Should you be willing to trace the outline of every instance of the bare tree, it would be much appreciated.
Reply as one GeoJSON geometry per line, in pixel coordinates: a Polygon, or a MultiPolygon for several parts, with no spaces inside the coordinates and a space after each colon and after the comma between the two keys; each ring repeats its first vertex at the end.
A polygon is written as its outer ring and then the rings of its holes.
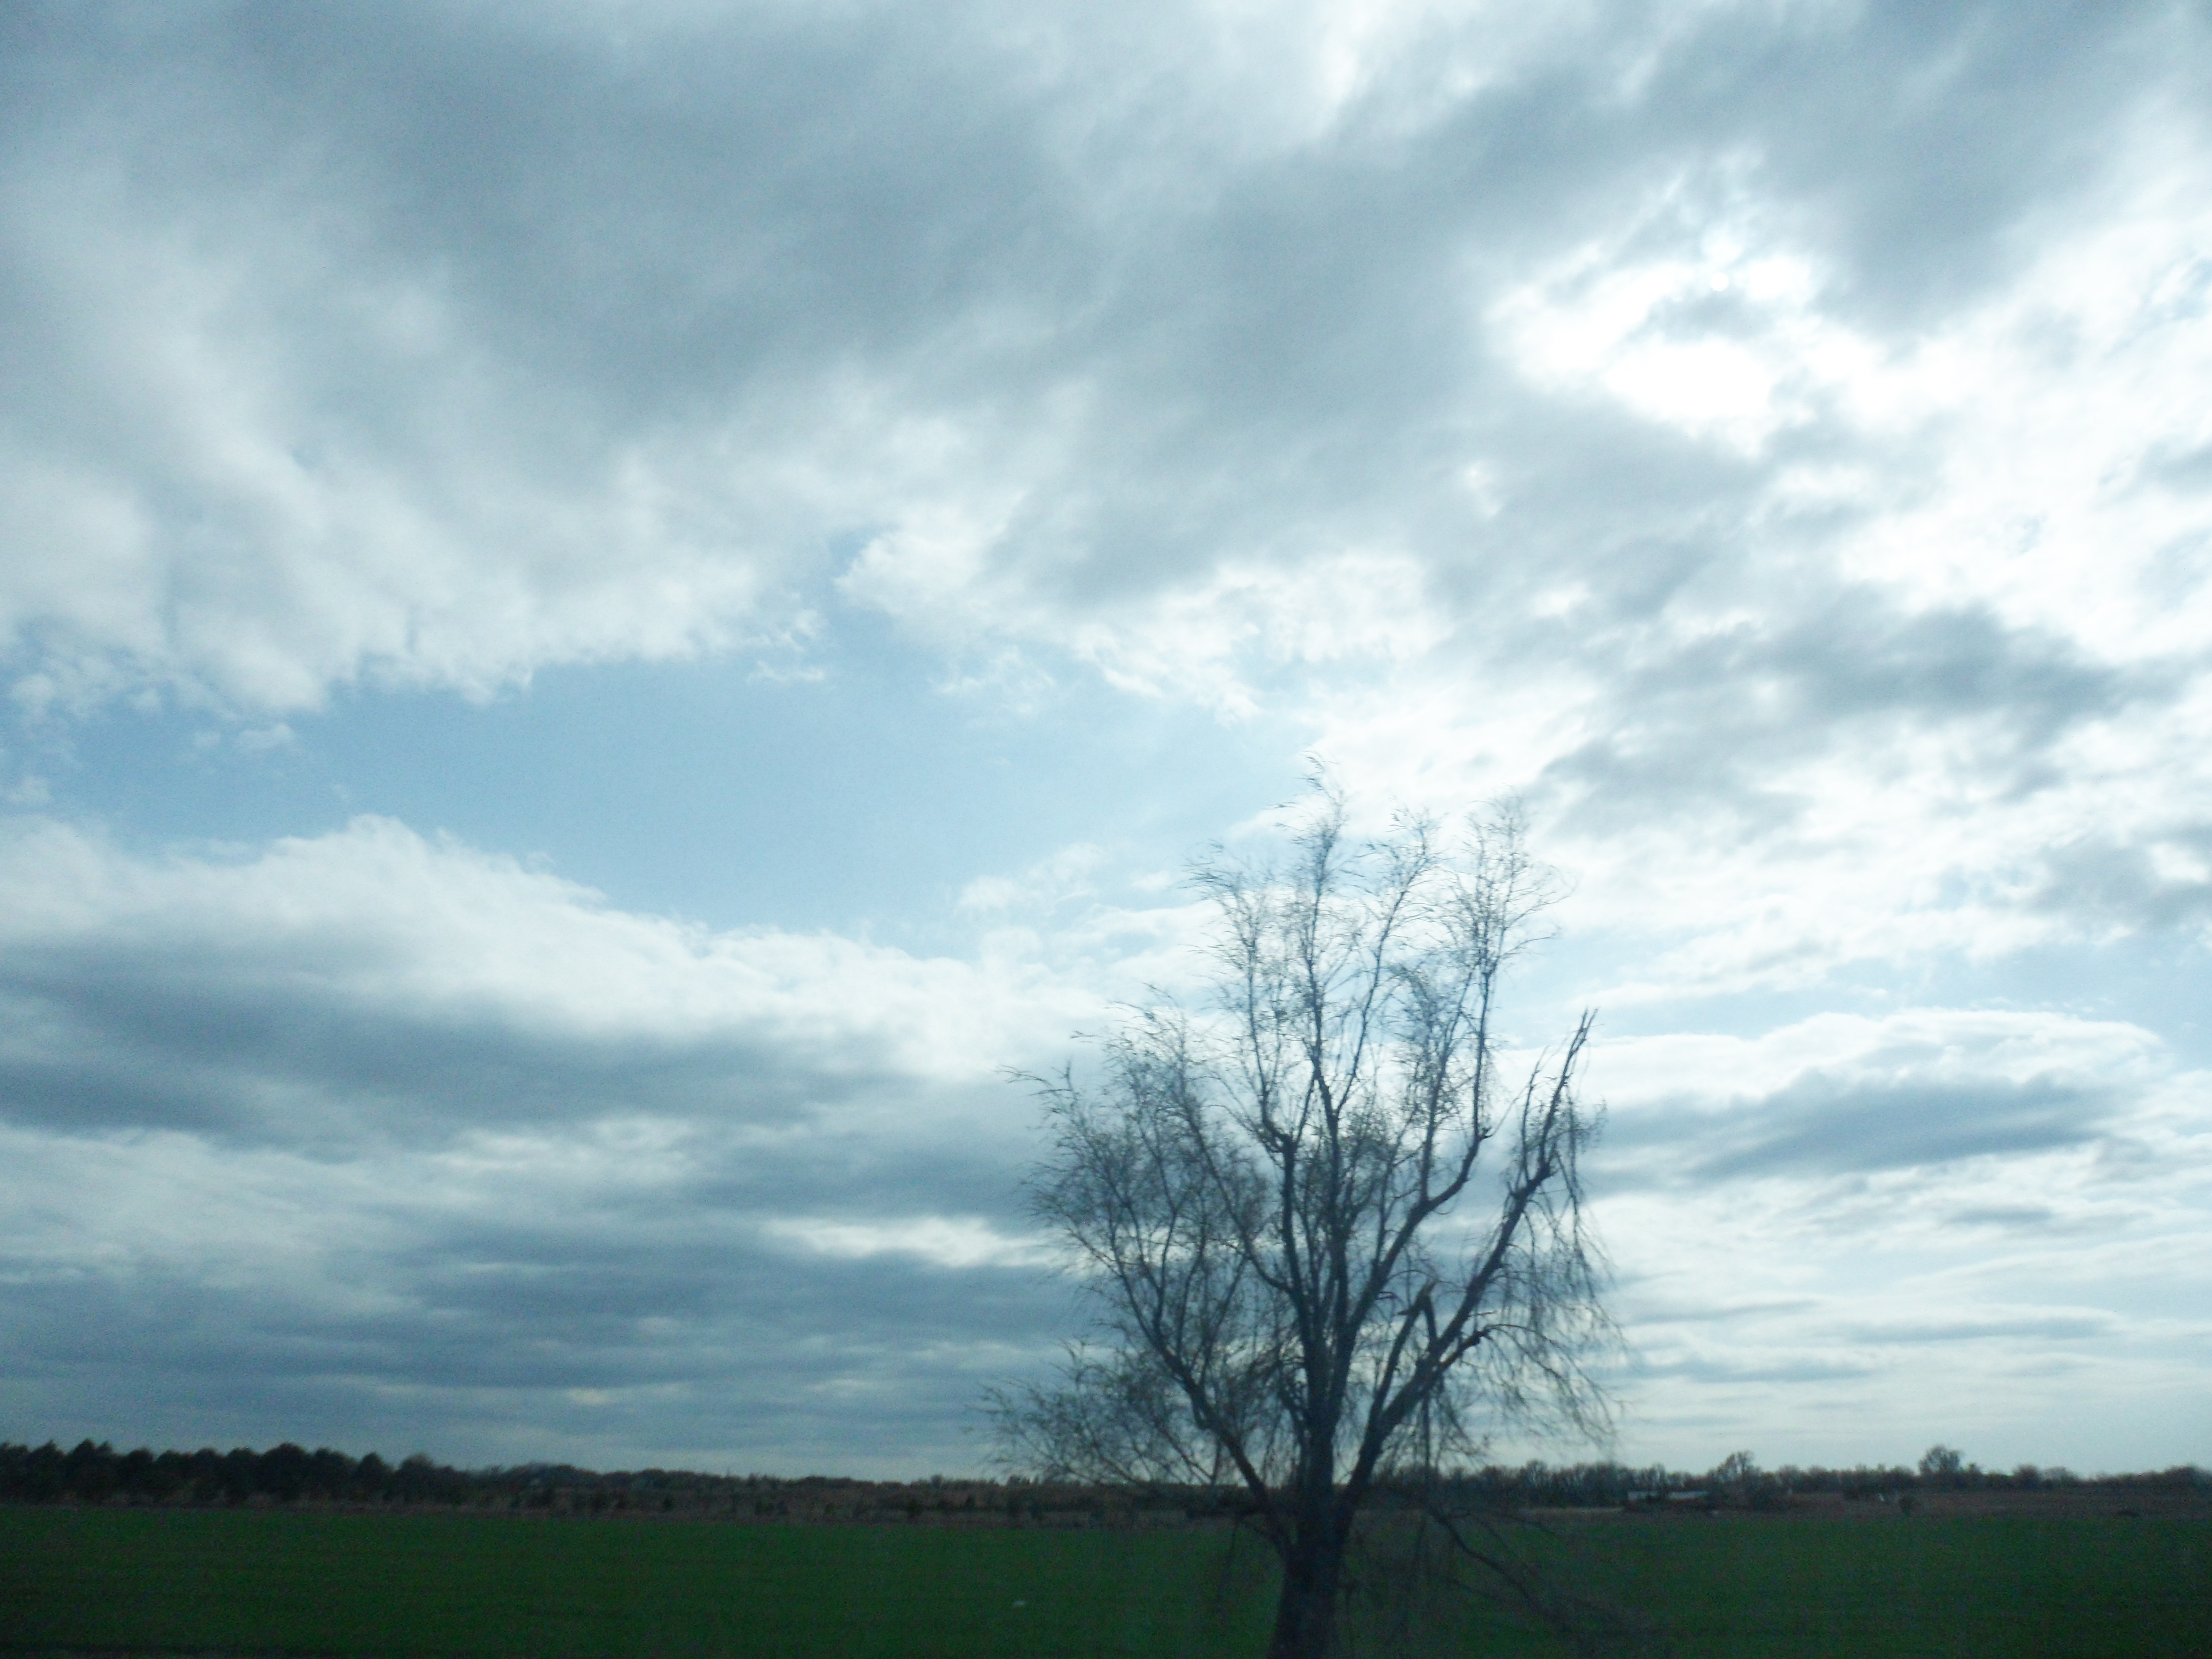
{"type": "Polygon", "coordinates": [[[1216,852],[1193,876],[1215,909],[1213,1005],[1194,1014],[1171,1004],[1146,1010],[1104,1044],[1100,1077],[1041,1079],[1054,1145],[1034,1183],[1035,1208],[1073,1244],[1095,1303],[1098,1340],[1074,1347],[1059,1382],[995,1395],[996,1424],[1013,1460],[1057,1479],[1241,1486],[1255,1523],[1280,1559],[1283,1582],[1269,1653],[1278,1659],[1313,1659],[1332,1648],[1354,1520],[1378,1483],[1472,1453],[1495,1413],[1548,1416],[1592,1429],[1605,1414],[1583,1358],[1607,1329],[1593,1249],[1583,1232],[1577,1160],[1595,1126],[1575,1093],[1589,1016],[1557,1048],[1510,1079],[1499,1075],[1497,988],[1554,889],[1527,853],[1517,813],[1495,812],[1451,837],[1432,819],[1401,813],[1387,837],[1363,845],[1347,836],[1345,800],[1324,778],[1297,819],[1285,865],[1255,867],[1216,852]]]}

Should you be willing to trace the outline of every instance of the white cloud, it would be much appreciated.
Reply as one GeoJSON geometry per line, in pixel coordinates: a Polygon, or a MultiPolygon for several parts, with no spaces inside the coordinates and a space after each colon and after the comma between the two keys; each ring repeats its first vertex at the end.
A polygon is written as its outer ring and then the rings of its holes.
{"type": "MultiPolygon", "coordinates": [[[[124,973],[150,1008],[72,1016],[117,1021],[116,1041],[158,1048],[171,1040],[132,1023],[165,1003],[258,1022],[290,1006],[303,1018],[414,1031],[403,1043],[429,1043],[441,1030],[468,1043],[504,1032],[522,1042],[597,1046],[658,1045],[704,1061],[737,1043],[792,1109],[805,1100],[808,1075],[835,1096],[842,1075],[906,1079],[916,1089],[979,1085],[1026,1053],[1039,1012],[1056,1025],[1091,1000],[1016,963],[1004,975],[828,935],[759,930],[730,933],[614,909],[575,884],[453,842],[428,841],[391,820],[364,818],[329,836],[281,841],[250,857],[137,859],[86,833],[47,819],[10,823],[0,854],[9,946],[27,964],[21,994],[69,1012],[100,973],[124,973]]],[[[583,1097],[551,1103],[557,1115],[590,1119],[638,1109],[583,1097]]],[[[423,1069],[415,1085],[441,1093],[434,1069],[423,1069]]]]}
{"type": "Polygon", "coordinates": [[[860,1260],[886,1254],[908,1254],[938,1266],[956,1269],[989,1266],[1024,1267],[1048,1265],[1058,1260],[1059,1249],[1050,1239],[1006,1236],[982,1218],[925,1216],[900,1220],[860,1223],[805,1218],[777,1218],[764,1224],[769,1236],[829,1256],[860,1260]]]}
{"type": "Polygon", "coordinates": [[[1604,568],[1595,561],[1529,589],[1528,602],[1380,681],[1328,688],[1317,701],[1318,745],[1382,786],[1440,799],[1529,790],[1552,819],[1553,850],[1583,877],[1582,915],[1679,942],[1612,999],[1818,981],[1845,964],[1966,951],[1984,957],[2142,926],[2154,908],[2186,915],[2206,823],[2206,648],[2212,644],[2212,497],[2190,469],[2212,446],[2197,391],[2212,364],[2212,219],[2201,211],[2208,152],[2155,105],[2138,122],[2096,207],[2022,234],[2034,250],[2011,280],[1910,336],[1881,332],[1779,231],[1724,216],[1705,236],[1678,181],[1640,216],[1508,293],[1494,315],[1521,369],[1559,394],[1597,398],[1750,459],[1771,452],[1740,511],[1703,532],[1721,544],[1653,611],[1607,613],[1604,568]],[[2154,873],[2116,886],[2055,873],[2102,848],[2154,873]],[[1675,226],[1656,256],[1636,253],[1655,219],[1675,226]],[[1717,259],[1734,275],[1724,300],[1705,291],[1717,259]]]}
{"type": "Polygon", "coordinates": [[[1018,909],[1049,911],[1069,900],[1091,896],[1096,892],[1091,879],[1107,860],[1106,850],[1092,843],[1082,842],[1063,848],[1016,876],[988,875],[977,878],[963,889],[957,902],[962,909],[987,915],[1018,909]]]}
{"type": "MultiPolygon", "coordinates": [[[[1705,226],[1695,246],[1641,259],[1634,251],[1661,225],[1679,219],[1685,232],[1698,222],[1685,179],[1656,188],[1644,210],[1496,299],[1486,319],[1517,369],[1549,392],[1609,396],[1638,415],[1751,458],[1759,455],[1779,432],[1817,419],[1826,398],[1878,367],[1881,348],[1823,314],[1823,283],[1812,257],[1768,233],[1746,208],[1705,226]]],[[[1742,198],[1752,157],[1712,163],[1724,197],[1742,198]]]]}
{"type": "Polygon", "coordinates": [[[1774,1095],[1809,1073],[1839,1073],[1863,1081],[1951,1082],[1993,1078],[2014,1084],[2045,1079],[2103,1091],[2139,1087],[2161,1073],[2161,1044],[2154,1033],[2124,1021],[2093,1020],[2041,1011],[1916,1008],[1877,1017],[1839,1012],[1820,1013],[1753,1037],[1689,1032],[1599,1042],[1592,1075],[1601,1091],[1627,1110],[1644,1103],[1692,1099],[1748,1101],[1774,1095]]]}
{"type": "Polygon", "coordinates": [[[1601,1157],[1599,1222],[1623,1279],[1618,1307],[1639,1361],[1627,1382],[1632,1439],[1656,1454],[1698,1467],[1758,1427],[1767,1462],[1907,1462],[1932,1440],[1960,1444],[1992,1467],[2025,1462],[2142,1467],[2212,1430],[2185,1382],[2212,1340],[2205,1214],[2212,1075],[2179,1069],[2153,1035],[2130,1024],[2051,1014],[1927,1008],[1877,1019],[1824,1014],[1747,1039],[1686,1034],[1603,1044],[1591,1073],[1615,1104],[1613,1146],[1601,1157]]]}

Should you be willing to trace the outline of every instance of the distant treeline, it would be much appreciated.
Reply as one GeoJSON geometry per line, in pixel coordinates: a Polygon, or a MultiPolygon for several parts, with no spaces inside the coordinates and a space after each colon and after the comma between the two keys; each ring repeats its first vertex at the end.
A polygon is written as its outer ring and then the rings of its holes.
{"type": "MultiPolygon", "coordinates": [[[[0,1443],[0,1502],[31,1504],[446,1507],[577,1514],[625,1513],[749,1520],[925,1522],[938,1524],[1045,1524],[1117,1518],[1158,1523],[1232,1518],[1245,1507],[1239,1490],[1189,1487],[1132,1490],[938,1477],[915,1483],[870,1482],[844,1478],[716,1475],[654,1468],[605,1474],[561,1464],[458,1469],[417,1453],[398,1462],[284,1443],[268,1450],[124,1451],[86,1439],[72,1449],[0,1443]]],[[[1382,1506],[1425,1502],[1466,1511],[1692,1504],[1734,1508],[1782,1507],[1794,1496],[1825,1493],[1865,1500],[1932,1491],[2026,1491],[2070,1486],[2206,1490],[2212,1476],[2190,1465],[2152,1474],[2080,1477],[2062,1468],[1985,1470],[1938,1446],[1915,1467],[1762,1469],[1745,1453],[1703,1473],[1610,1463],[1492,1467],[1403,1478],[1377,1491],[1382,1506]]]]}
{"type": "Polygon", "coordinates": [[[1762,1470],[1747,1454],[1735,1454],[1711,1470],[1697,1473],[1655,1465],[1638,1468],[1609,1462],[1553,1467],[1537,1461],[1513,1468],[1493,1467],[1431,1477],[1426,1491],[1443,1495],[1445,1507],[1482,1510],[1605,1508],[1688,1502],[1727,1508],[1780,1508],[1794,1497],[1830,1493],[1852,1501],[1933,1492],[2026,1492],[2091,1486],[2120,1488],[2174,1486],[2197,1492],[2212,1485],[2212,1476],[2190,1465],[2160,1472],[2083,1477],[2064,1468],[2022,1464],[2008,1471],[1985,1469],[1951,1455],[1924,1457],[1918,1468],[1868,1464],[1847,1468],[1787,1467],[1762,1470]]]}
{"type": "MultiPolygon", "coordinates": [[[[915,1483],[878,1483],[840,1477],[712,1474],[654,1468],[606,1473],[550,1463],[464,1469],[441,1464],[419,1453],[392,1464],[374,1452],[360,1459],[329,1448],[308,1449],[287,1443],[259,1453],[250,1449],[117,1452],[111,1443],[85,1440],[72,1449],[0,1443],[0,1502],[46,1504],[462,1508],[567,1514],[623,1514],[806,1521],[932,1520],[942,1523],[1017,1524],[1102,1511],[1109,1500],[1093,1490],[1024,1481],[933,1479],[915,1483]]],[[[1233,1512],[1233,1494],[1194,1492],[1152,1498],[1188,1519],[1233,1512]]],[[[1126,1493],[1113,1501],[1122,1510],[1132,1507],[1126,1493]]]]}

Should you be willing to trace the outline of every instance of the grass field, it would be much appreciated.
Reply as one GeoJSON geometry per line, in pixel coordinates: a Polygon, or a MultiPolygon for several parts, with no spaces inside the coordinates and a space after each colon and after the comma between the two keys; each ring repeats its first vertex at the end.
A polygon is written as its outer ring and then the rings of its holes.
{"type": "Polygon", "coordinates": [[[2212,1526],[2202,1521],[1987,1518],[1799,1521],[1733,1517],[1708,1522],[1607,1522],[1589,1530],[1580,1553],[1584,1582],[1617,1604],[1652,1613],[1682,1659],[1711,1656],[1818,1656],[1826,1658],[2046,1656],[2094,1659],[2212,1653],[2212,1526]]]}
{"type": "MultiPolygon", "coordinates": [[[[245,1511],[0,1510],[0,1647],[16,1652],[216,1653],[229,1655],[745,1656],[747,1659],[1040,1658],[1249,1654],[1264,1645],[1266,1583],[1258,1572],[1223,1572],[1223,1534],[793,1527],[245,1511]]],[[[1562,1584],[1634,1611],[1683,1659],[1717,1656],[2112,1656],[2191,1654],[2212,1650],[2212,1528],[2201,1522],[1923,1518],[1910,1521],[1627,1520],[1579,1522],[1535,1545],[1562,1584]]],[[[1537,1656],[1566,1651],[1526,1621],[1459,1602],[1426,1636],[1369,1632],[1364,1650],[1537,1656]]]]}

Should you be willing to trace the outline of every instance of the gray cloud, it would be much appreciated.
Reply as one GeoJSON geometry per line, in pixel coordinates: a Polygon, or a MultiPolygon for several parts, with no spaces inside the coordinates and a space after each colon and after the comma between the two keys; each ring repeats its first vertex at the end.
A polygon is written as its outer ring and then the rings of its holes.
{"type": "Polygon", "coordinates": [[[1932,1322],[1904,1322],[1856,1327],[1846,1333],[1851,1340],[1869,1344],[1926,1344],[2026,1338],[2041,1342],[2110,1339],[2120,1329],[2120,1322],[2101,1310],[2075,1314],[2038,1314],[2022,1317],[1962,1320],[1932,1322]]]}
{"type": "Polygon", "coordinates": [[[361,1261],[345,1286],[240,1290],[185,1275],[76,1275],[17,1283],[5,1302],[4,1327],[14,1359],[0,1396],[14,1420],[118,1425],[154,1441],[260,1443],[277,1424],[288,1437],[490,1462],[560,1455],[605,1465],[687,1460],[785,1471],[974,1467],[982,1449],[963,1432],[982,1387],[1066,1328],[1066,1294],[1027,1269],[939,1270],[896,1260],[827,1264],[766,1257],[705,1237],[647,1249],[604,1225],[556,1243],[512,1235],[439,1256],[361,1261]]]}
{"type": "Polygon", "coordinates": [[[0,1328],[14,1361],[0,1403],[15,1421],[111,1423],[190,1440],[283,1433],[478,1459],[561,1455],[603,1464],[747,1457],[772,1468],[968,1467],[981,1455],[960,1433],[985,1377],[1029,1364],[1066,1326],[1067,1295],[1035,1265],[1018,1184],[1034,1113],[1018,1091],[991,1079],[991,1054],[933,1054],[900,1030],[902,999],[933,996],[932,1036],[1006,993],[969,973],[821,940],[705,933],[608,911],[580,889],[386,825],[365,825],[245,865],[176,860],[148,866],[52,824],[17,835],[1,878],[18,883],[0,975],[0,1122],[14,1197],[0,1248],[9,1266],[0,1328]]]}
{"type": "Polygon", "coordinates": [[[1827,602],[1766,629],[1749,623],[1619,676],[1610,691],[1605,735],[1550,763],[1543,785],[1589,794],[1575,822],[1596,831],[1674,805],[1728,803],[1774,828],[1814,804],[1771,787],[1784,763],[1863,741],[1868,726],[1972,722],[1980,739],[1964,764],[2001,788],[2029,791],[2055,778],[2047,754],[2053,742],[2081,722],[2113,716],[2134,702],[2172,694],[2174,677],[2159,670],[2127,671],[2087,660],[2066,642],[2005,627],[1984,612],[1905,613],[1863,592],[1837,589],[1827,602]]]}
{"type": "Polygon", "coordinates": [[[258,961],[233,977],[182,940],[175,955],[156,955],[137,944],[91,940],[68,952],[18,951],[0,976],[0,1001],[13,1017],[0,1055],[1,1111],[15,1121],[69,1130],[178,1127],[241,1144],[332,1147],[390,1138],[430,1145],[491,1127],[544,1127],[634,1114],[738,1124],[793,1124],[916,1085],[855,1033],[828,1051],[760,1032],[726,1032],[683,1039],[648,1033],[596,1034],[531,1026],[483,1009],[385,1006],[322,974],[291,975],[258,961]]]}
{"type": "Polygon", "coordinates": [[[174,1155],[134,1153],[131,1135],[45,1141],[88,1196],[142,1183],[144,1206],[85,1259],[98,1224],[65,1200],[60,1224],[18,1223],[0,1322],[14,1360],[0,1400],[17,1421],[130,1424],[129,1433],[193,1440],[286,1436],[402,1447],[435,1443],[442,1455],[488,1461],[556,1455],[600,1464],[735,1458],[774,1469],[971,1468],[982,1454],[961,1435],[984,1382],[1029,1365],[1071,1327],[1068,1291],[1035,1266],[948,1265],[893,1247],[855,1260],[763,1235],[763,1220],[794,1212],[896,1222],[908,1214],[981,1213],[1010,1234],[1022,1229],[1014,1148],[969,1133],[963,1147],[857,1143],[682,1145],[674,1178],[640,1171],[636,1155],[592,1139],[555,1140],[472,1176],[469,1161],[501,1158],[480,1145],[452,1157],[318,1151],[286,1174],[216,1148],[217,1195],[161,1176],[174,1155]],[[257,1237],[273,1207],[286,1238],[257,1237]]]}
{"type": "Polygon", "coordinates": [[[2169,489],[2192,493],[2212,489],[2212,444],[2182,449],[2169,443],[2155,446],[2145,459],[2142,477],[2148,482],[2169,489]]]}
{"type": "Polygon", "coordinates": [[[1980,1206],[1961,1209],[1949,1218],[1954,1225],[2040,1231],[2060,1220],[2057,1212],[2045,1206],[2034,1205],[1980,1206]]]}
{"type": "Polygon", "coordinates": [[[2212,879],[2179,872],[2212,855],[2212,824],[2185,827],[2148,844],[2124,844],[2108,838],[2087,839],[2049,852],[2030,902],[2045,910],[2119,918],[2136,927],[2160,931],[2198,921],[2212,911],[2212,879]],[[2179,854],[2179,860],[2161,868],[2160,854],[2179,854]]]}
{"type": "Polygon", "coordinates": [[[1723,1386],[1748,1384],[1784,1385],[1856,1381],[1875,1375],[1876,1367],[1861,1362],[1796,1355],[1748,1361],[1709,1357],[1695,1357],[1644,1362],[1638,1366],[1638,1373],[1654,1377],[1682,1378],[1705,1384],[1723,1386]]]}
{"type": "MultiPolygon", "coordinates": [[[[1841,255],[1853,298],[1888,321],[1909,322],[1996,279],[2021,249],[2008,234],[2039,203],[2089,185],[2103,161],[2095,135],[2134,100],[2156,69],[2179,14],[2155,2],[2087,11],[2061,3],[1917,6],[1892,1],[1777,30],[1783,38],[1735,58],[1748,70],[1744,94],[1723,105],[1737,121],[1756,111],[1757,136],[1785,197],[1820,223],[1826,246],[1841,255]],[[1840,31],[1822,27],[1839,15],[1850,19],[1840,31]]],[[[1698,53],[1684,53],[1678,73],[1688,87],[1711,86],[1715,77],[1698,53]]],[[[1725,50],[1737,20],[1717,17],[1703,43],[1725,50]]]]}
{"type": "Polygon", "coordinates": [[[1698,1173],[1712,1179],[1784,1173],[1836,1173],[1939,1164],[1984,1155],[2015,1154],[2092,1141],[2111,1104],[2094,1092],[2036,1079],[2014,1085],[1993,1079],[1976,1085],[1881,1085],[1809,1076],[1761,1104],[1753,1145],[1706,1158],[1697,1165],[1698,1173]]]}
{"type": "Polygon", "coordinates": [[[1975,1158],[2014,1156],[2097,1141],[2116,1109],[2112,1097],[2100,1091],[2042,1078],[2017,1081],[1999,1077],[1893,1079],[1861,1073],[1836,1075],[1813,1070],[1772,1094],[1735,1104],[1725,1111],[1688,1106],[1619,1115],[1608,1127],[1604,1156],[1608,1180],[1633,1186],[1650,1180],[1693,1184],[1784,1176],[1820,1177],[1938,1165],[1975,1158]]]}
{"type": "Polygon", "coordinates": [[[1775,1315],[1802,1312],[1819,1305],[1810,1298],[1799,1297],[1728,1304],[1705,1306],[1691,1304],[1638,1302],[1633,1316],[1639,1326],[1717,1324],[1775,1315]]]}
{"type": "MultiPolygon", "coordinates": [[[[254,432],[299,458],[304,489],[346,470],[404,469],[411,505],[479,550],[530,530],[495,514],[520,486],[557,501],[615,489],[620,459],[684,434],[722,434],[798,465],[880,471],[905,420],[951,422],[968,483],[1021,499],[988,556],[998,574],[1052,611],[1095,609],[1241,556],[1288,564],[1352,540],[1408,543],[1484,617],[1511,571],[1602,570],[1614,606],[1654,608],[1701,569],[1724,581],[1743,556],[1726,525],[1775,466],[1845,441],[1820,427],[1758,465],[1714,460],[1628,422],[1555,406],[1498,369],[1474,318],[1504,276],[1606,226],[1680,175],[1687,192],[1646,236],[1687,249],[1747,191],[1835,267],[1839,295],[1899,326],[1994,282],[2022,257],[2022,216],[2092,185],[2099,133],[2145,94],[2185,24],[2167,8],[1869,7],[1850,13],[1717,14],[1685,31],[1662,9],[1626,3],[1513,48],[1480,25],[1437,25],[1382,60],[1365,88],[1322,121],[1276,101],[1223,102],[1230,64],[1168,9],[1107,24],[1072,9],[1012,31],[990,13],[662,15],[393,7],[337,13],[254,5],[143,12],[18,11],[1,168],[13,179],[12,236],[46,270],[74,237],[148,246],[183,289],[219,284],[213,338],[272,381],[254,432]],[[1449,479],[1484,450],[1516,481],[1516,515],[1486,531],[1449,479]],[[1504,59],[1474,92],[1443,93],[1455,66],[1504,59]],[[1747,157],[1734,185],[1713,158],[1747,157]]],[[[248,564],[276,556],[269,503],[181,464],[131,410],[168,419],[142,364],[87,372],[104,304],[57,280],[13,301],[40,397],[19,405],[18,453],[106,468],[151,522],[187,610],[259,605],[246,586],[193,590],[195,536],[236,542],[248,564]]],[[[729,615],[826,575],[825,545],[908,509],[900,488],[828,515],[751,463],[684,509],[707,555],[765,578],[729,615]]],[[[525,672],[532,655],[673,649],[649,617],[629,644],[560,620],[473,668],[435,610],[364,532],[323,557],[373,572],[426,633],[371,629],[356,647],[411,674],[525,672]]],[[[171,638],[129,647],[144,669],[179,651],[251,696],[253,670],[173,623],[171,638]]],[[[55,649],[118,650],[88,613],[65,622],[18,598],[19,623],[55,649]]],[[[555,604],[568,555],[498,555],[555,604]]],[[[1245,48],[1291,73],[1304,43],[1263,29],[1245,48]]],[[[283,556],[310,609],[325,572],[283,556]]],[[[309,672],[358,672],[326,649],[309,672]]]]}

